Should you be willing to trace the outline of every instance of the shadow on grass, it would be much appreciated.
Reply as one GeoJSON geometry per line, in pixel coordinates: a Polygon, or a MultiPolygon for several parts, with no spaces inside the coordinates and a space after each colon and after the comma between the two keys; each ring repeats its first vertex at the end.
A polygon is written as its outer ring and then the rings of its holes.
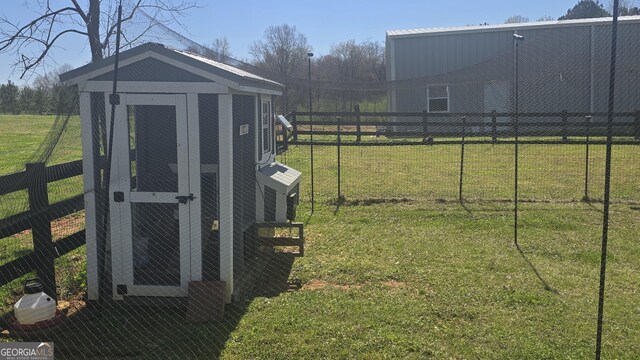
{"type": "Polygon", "coordinates": [[[536,276],[542,284],[544,289],[551,292],[556,293],[558,293],[558,291],[552,288],[548,283],[542,276],[535,266],[525,254],[518,242],[515,242],[515,245],[519,253],[536,276]]]}
{"type": "Polygon", "coordinates": [[[4,337],[12,341],[54,341],[56,359],[114,358],[171,359],[218,359],[232,334],[256,297],[274,297],[293,288],[289,281],[289,277],[294,260],[293,255],[285,253],[272,253],[266,261],[266,265],[261,268],[254,287],[248,291],[246,296],[225,307],[225,314],[223,320],[198,323],[186,322],[186,309],[182,307],[171,308],[125,305],[110,303],[104,305],[94,304],[73,310],[63,322],[54,328],[30,333],[11,333],[4,337]]]}
{"type": "Polygon", "coordinates": [[[465,201],[464,200],[460,200],[459,202],[462,208],[466,211],[468,215],[472,215],[472,211],[465,205],[465,201]]]}
{"type": "Polygon", "coordinates": [[[598,212],[602,214],[603,213],[603,209],[597,207],[592,203],[598,203],[602,204],[603,203],[599,201],[595,201],[588,197],[583,197],[582,202],[586,204],[591,208],[597,212],[598,212]]]}

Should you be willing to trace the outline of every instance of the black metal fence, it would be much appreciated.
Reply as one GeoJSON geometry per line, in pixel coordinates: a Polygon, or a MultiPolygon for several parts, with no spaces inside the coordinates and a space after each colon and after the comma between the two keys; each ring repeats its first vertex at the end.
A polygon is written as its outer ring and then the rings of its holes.
{"type": "MultiPolygon", "coordinates": [[[[569,199],[594,200],[590,182],[599,168],[600,153],[606,143],[607,113],[576,112],[524,113],[499,113],[495,111],[484,113],[373,112],[360,112],[356,105],[352,112],[302,112],[294,111],[286,115],[294,128],[286,134],[281,128],[278,134],[278,152],[290,157],[285,151],[291,146],[323,147],[315,152],[316,166],[310,166],[310,200],[314,206],[316,196],[332,198],[339,202],[344,200],[345,180],[347,190],[356,196],[365,194],[366,190],[354,188],[359,185],[357,180],[350,184],[349,168],[358,162],[377,161],[360,155],[356,157],[353,147],[425,146],[446,145],[460,148],[460,155],[433,158],[443,154],[422,155],[417,148],[412,154],[398,152],[398,156],[431,156],[424,161],[443,161],[449,165],[439,164],[438,169],[449,168],[457,173],[456,189],[438,196],[442,198],[455,196],[461,203],[465,198],[465,177],[473,177],[479,166],[491,166],[491,162],[478,164],[490,160],[479,158],[472,152],[479,147],[470,148],[471,153],[465,153],[465,146],[480,145],[530,145],[520,157],[533,155],[526,150],[535,149],[537,153],[547,156],[562,150],[543,151],[535,145],[574,145],[566,148],[572,155],[567,157],[571,164],[549,163],[553,167],[563,166],[572,173],[571,187],[578,190],[571,192],[569,199]]],[[[613,144],[627,146],[640,145],[640,111],[614,113],[613,144]]],[[[505,188],[499,200],[508,200],[510,192],[505,188]]],[[[422,181],[417,172],[413,182],[422,181]]],[[[507,151],[503,151],[504,160],[508,160],[507,151]]],[[[379,187],[372,186],[372,191],[380,191],[379,187]]],[[[315,157],[310,150],[308,157],[315,157]]],[[[495,176],[511,176],[504,173],[495,176]]],[[[552,198],[555,194],[544,195],[552,198]]]]}

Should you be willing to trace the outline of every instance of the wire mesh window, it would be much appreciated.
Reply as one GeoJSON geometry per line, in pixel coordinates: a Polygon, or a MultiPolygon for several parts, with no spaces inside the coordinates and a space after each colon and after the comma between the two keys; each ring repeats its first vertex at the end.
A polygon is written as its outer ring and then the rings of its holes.
{"type": "Polygon", "coordinates": [[[262,100],[262,135],[263,153],[267,153],[270,152],[271,141],[270,130],[270,119],[271,107],[270,101],[266,100],[262,100]]]}

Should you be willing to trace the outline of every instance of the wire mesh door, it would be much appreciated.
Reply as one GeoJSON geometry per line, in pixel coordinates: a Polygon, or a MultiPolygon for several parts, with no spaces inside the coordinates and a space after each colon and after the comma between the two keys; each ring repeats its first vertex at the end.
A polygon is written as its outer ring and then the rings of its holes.
{"type": "Polygon", "coordinates": [[[186,97],[182,95],[152,95],[128,94],[122,97],[122,105],[117,107],[115,137],[117,173],[112,199],[112,251],[113,274],[116,296],[129,295],[152,296],[186,296],[188,282],[190,278],[190,202],[201,194],[193,194],[189,181],[189,163],[186,97]]]}

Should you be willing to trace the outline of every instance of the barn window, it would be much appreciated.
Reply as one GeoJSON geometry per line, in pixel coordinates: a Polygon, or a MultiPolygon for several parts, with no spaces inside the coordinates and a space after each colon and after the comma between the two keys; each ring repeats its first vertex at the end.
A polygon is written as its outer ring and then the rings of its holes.
{"type": "Polygon", "coordinates": [[[431,85],[427,87],[428,111],[431,112],[449,112],[449,89],[448,85],[431,85]]]}

